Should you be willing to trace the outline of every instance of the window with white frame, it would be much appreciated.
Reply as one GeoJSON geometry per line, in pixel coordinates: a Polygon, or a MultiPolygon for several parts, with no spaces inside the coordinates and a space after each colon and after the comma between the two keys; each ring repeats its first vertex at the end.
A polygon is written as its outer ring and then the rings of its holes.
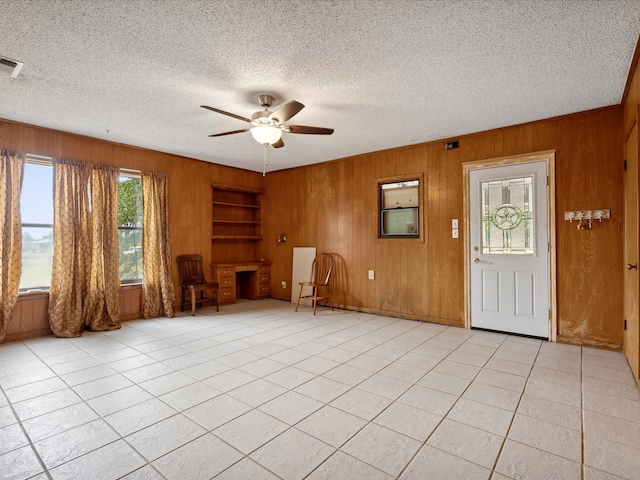
{"type": "Polygon", "coordinates": [[[380,238],[416,238],[420,237],[419,192],[420,181],[417,179],[408,179],[408,180],[379,184],[380,200],[380,238]]]}
{"type": "Polygon", "coordinates": [[[138,283],[142,281],[142,188],[140,175],[123,173],[119,177],[118,204],[118,228],[120,255],[120,275],[121,283],[138,283]]]}
{"type": "Polygon", "coordinates": [[[25,162],[21,195],[22,238],[22,273],[19,290],[24,291],[46,289],[50,287],[53,249],[53,168],[50,159],[44,159],[28,156],[25,162]]]}

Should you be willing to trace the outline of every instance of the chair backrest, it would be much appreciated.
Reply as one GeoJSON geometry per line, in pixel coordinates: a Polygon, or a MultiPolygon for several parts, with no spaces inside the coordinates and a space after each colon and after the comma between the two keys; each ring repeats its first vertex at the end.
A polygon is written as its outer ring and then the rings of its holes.
{"type": "Polygon", "coordinates": [[[189,255],[182,255],[177,257],[178,266],[182,286],[189,285],[207,283],[204,277],[202,256],[197,254],[191,254],[189,255]]]}
{"type": "Polygon", "coordinates": [[[312,264],[311,277],[311,282],[321,285],[328,285],[334,264],[332,255],[326,254],[318,254],[314,259],[312,264]]]}

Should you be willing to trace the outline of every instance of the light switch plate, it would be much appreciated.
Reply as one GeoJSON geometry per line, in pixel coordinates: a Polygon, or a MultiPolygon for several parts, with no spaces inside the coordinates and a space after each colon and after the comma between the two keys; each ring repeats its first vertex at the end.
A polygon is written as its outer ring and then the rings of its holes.
{"type": "Polygon", "coordinates": [[[457,229],[458,227],[458,219],[452,219],[452,227],[453,229],[457,229]]]}
{"type": "Polygon", "coordinates": [[[458,229],[459,228],[452,228],[452,238],[459,238],[458,229]]]}
{"type": "Polygon", "coordinates": [[[368,273],[368,278],[369,280],[373,280],[375,279],[375,275],[374,270],[369,270],[368,273]]]}

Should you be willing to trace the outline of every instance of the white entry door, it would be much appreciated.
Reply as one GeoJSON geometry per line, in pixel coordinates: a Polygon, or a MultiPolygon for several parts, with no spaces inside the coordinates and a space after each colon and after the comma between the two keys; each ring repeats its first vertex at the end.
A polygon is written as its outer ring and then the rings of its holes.
{"type": "Polygon", "coordinates": [[[540,161],[472,170],[469,176],[469,196],[470,270],[471,326],[480,328],[550,338],[549,289],[547,166],[546,161],[540,161]]]}

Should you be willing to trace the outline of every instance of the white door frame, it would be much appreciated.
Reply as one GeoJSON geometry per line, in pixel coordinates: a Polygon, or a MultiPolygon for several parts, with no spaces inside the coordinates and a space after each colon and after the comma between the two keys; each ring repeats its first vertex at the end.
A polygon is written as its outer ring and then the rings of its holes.
{"type": "Polygon", "coordinates": [[[548,246],[549,262],[548,273],[550,320],[549,340],[555,342],[557,337],[556,250],[555,177],[555,149],[533,153],[509,156],[463,163],[463,190],[464,194],[463,207],[464,229],[463,233],[464,237],[464,322],[465,328],[471,328],[471,274],[470,267],[471,259],[470,252],[471,244],[469,220],[470,216],[470,203],[469,192],[471,171],[480,169],[517,164],[545,161],[547,166],[548,187],[547,191],[548,199],[548,246]]]}

